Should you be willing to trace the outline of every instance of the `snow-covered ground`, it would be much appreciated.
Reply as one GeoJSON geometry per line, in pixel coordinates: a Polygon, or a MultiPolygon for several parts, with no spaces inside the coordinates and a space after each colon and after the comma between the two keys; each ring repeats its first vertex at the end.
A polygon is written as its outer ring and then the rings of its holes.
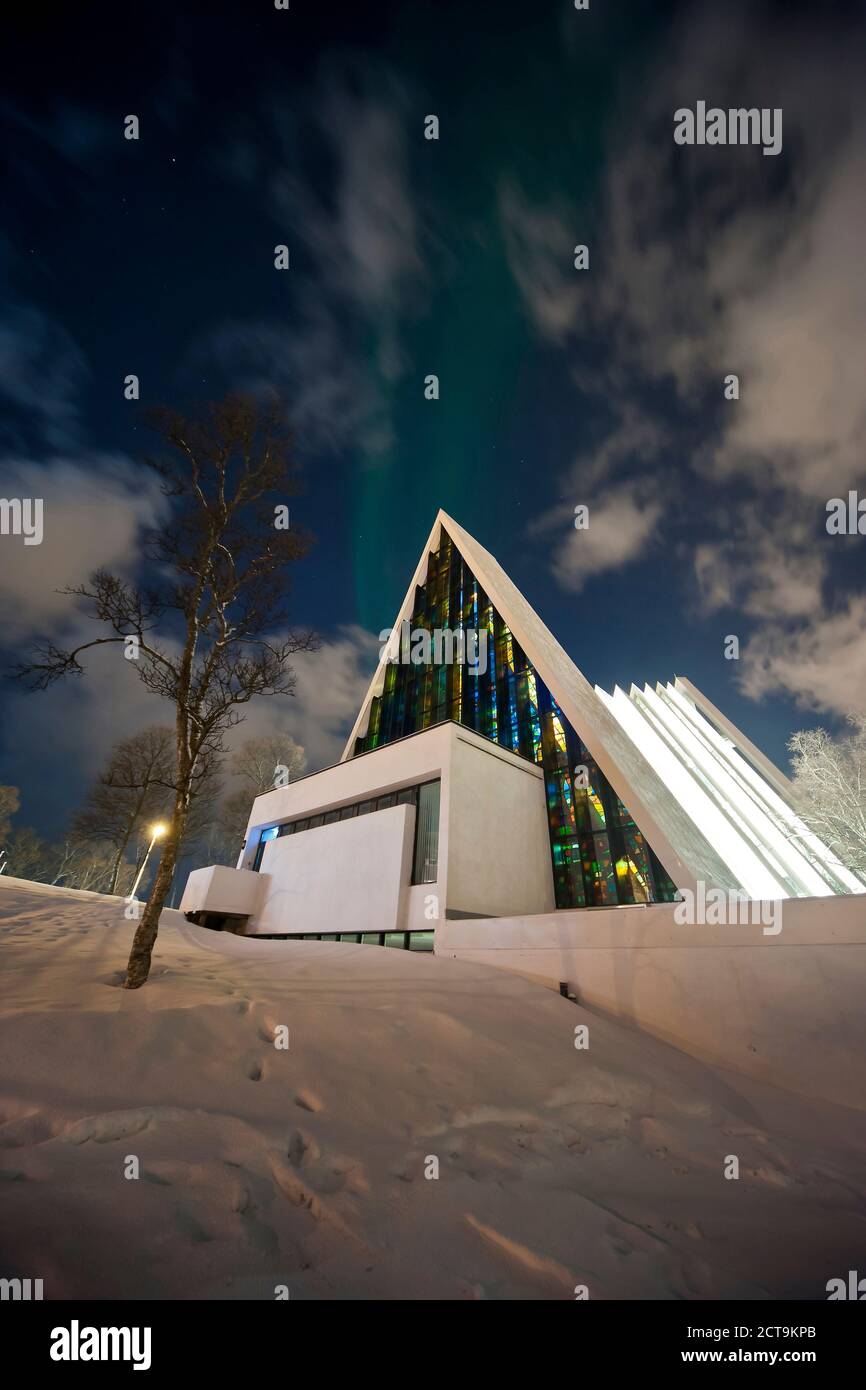
{"type": "Polygon", "coordinates": [[[137,993],[119,989],[133,927],[118,901],[0,879],[0,1275],[43,1278],[46,1298],[273,1298],[275,1285],[287,1285],[292,1298],[573,1298],[575,1285],[587,1285],[591,1298],[825,1297],[826,1281],[861,1266],[866,1239],[866,1114],[780,1092],[698,1063],[666,1045],[593,1015],[537,985],[484,966],[363,945],[244,940],[188,926],[177,912],[165,912],[150,982],[137,993]],[[739,1156],[740,1180],[723,1177],[727,1155],[739,1156]],[[274,1049],[274,1028],[289,1027],[289,1050],[274,1049]],[[579,1024],[589,1024],[589,1050],[573,1046],[579,1024]],[[129,1155],[140,1159],[139,1181],[123,1176],[129,1155]],[[436,1157],[439,1179],[424,1176],[436,1157]]]}

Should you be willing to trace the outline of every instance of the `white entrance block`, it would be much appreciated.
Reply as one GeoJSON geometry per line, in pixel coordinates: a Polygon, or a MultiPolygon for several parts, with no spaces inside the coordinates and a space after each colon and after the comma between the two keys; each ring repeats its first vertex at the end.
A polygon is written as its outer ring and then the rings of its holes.
{"type": "Polygon", "coordinates": [[[181,912],[209,912],[232,916],[246,916],[255,914],[268,885],[264,876],[248,870],[230,868],[219,864],[194,870],[189,875],[180,905],[181,912]]]}
{"type": "Polygon", "coordinates": [[[268,841],[264,851],[261,876],[269,881],[268,892],[254,923],[250,924],[247,935],[302,932],[321,933],[394,931],[405,929],[414,837],[415,807],[403,804],[374,813],[268,841]]]}

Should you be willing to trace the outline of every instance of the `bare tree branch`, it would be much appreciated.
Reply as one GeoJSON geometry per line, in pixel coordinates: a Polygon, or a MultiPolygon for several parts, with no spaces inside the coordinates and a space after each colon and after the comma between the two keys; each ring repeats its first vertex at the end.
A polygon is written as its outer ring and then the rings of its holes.
{"type": "Polygon", "coordinates": [[[139,585],[100,569],[86,583],[64,591],[109,632],[66,651],[48,640],[14,673],[34,689],[45,689],[67,676],[83,675],[82,655],[102,645],[134,643],[131,664],[148,691],[171,702],[174,711],[173,800],[170,823],[154,885],[133,943],[126,983],[131,989],[146,981],[158,923],[203,768],[211,770],[223,747],[223,735],[243,718],[243,707],[256,696],[293,694],[292,656],[318,647],[314,633],[290,630],[288,569],[308,551],[311,538],[297,529],[277,529],[275,513],[298,488],[281,403],[234,395],[215,403],[196,418],[162,407],[150,414],[165,451],[144,461],[159,476],[163,493],[173,503],[169,521],[147,535],[143,555],[150,581],[139,585]]]}

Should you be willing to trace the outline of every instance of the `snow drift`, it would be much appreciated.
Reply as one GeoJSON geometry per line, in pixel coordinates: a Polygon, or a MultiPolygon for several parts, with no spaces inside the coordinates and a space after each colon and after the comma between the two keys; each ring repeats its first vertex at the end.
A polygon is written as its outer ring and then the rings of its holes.
{"type": "Polygon", "coordinates": [[[705,1065],[512,974],[432,956],[361,945],[246,940],[189,926],[176,912],[164,913],[150,983],[135,993],[119,988],[132,933],[121,901],[0,880],[0,1276],[43,1278],[46,1298],[273,1298],[279,1284],[295,1299],[572,1299],[583,1284],[591,1298],[826,1298],[826,1282],[863,1262],[865,1114],[792,1094],[705,1065]],[[574,1047],[579,1025],[589,1026],[589,1048],[574,1047]],[[723,1176],[731,1155],[739,1158],[739,1180],[723,1176]],[[280,1025],[288,1029],[289,1048],[273,1046],[280,1025]]]}

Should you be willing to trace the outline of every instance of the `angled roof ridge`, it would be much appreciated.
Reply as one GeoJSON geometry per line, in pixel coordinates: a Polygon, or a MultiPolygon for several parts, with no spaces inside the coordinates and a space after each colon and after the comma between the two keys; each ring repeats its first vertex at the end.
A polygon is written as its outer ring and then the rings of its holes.
{"type": "Polygon", "coordinates": [[[415,588],[443,527],[581,740],[585,744],[678,888],[695,886],[698,879],[733,889],[739,885],[720,856],[680,805],[596,691],[494,557],[440,507],[392,632],[392,636],[372,678],[342,758],[348,758],[385,666],[402,619],[411,615],[415,588]]]}
{"type": "Polygon", "coordinates": [[[774,763],[705,695],[687,677],[675,676],[671,684],[675,690],[686,695],[705,718],[733,743],[738,752],[755,767],[784,799],[790,800],[794,793],[794,786],[790,778],[774,763]]]}

